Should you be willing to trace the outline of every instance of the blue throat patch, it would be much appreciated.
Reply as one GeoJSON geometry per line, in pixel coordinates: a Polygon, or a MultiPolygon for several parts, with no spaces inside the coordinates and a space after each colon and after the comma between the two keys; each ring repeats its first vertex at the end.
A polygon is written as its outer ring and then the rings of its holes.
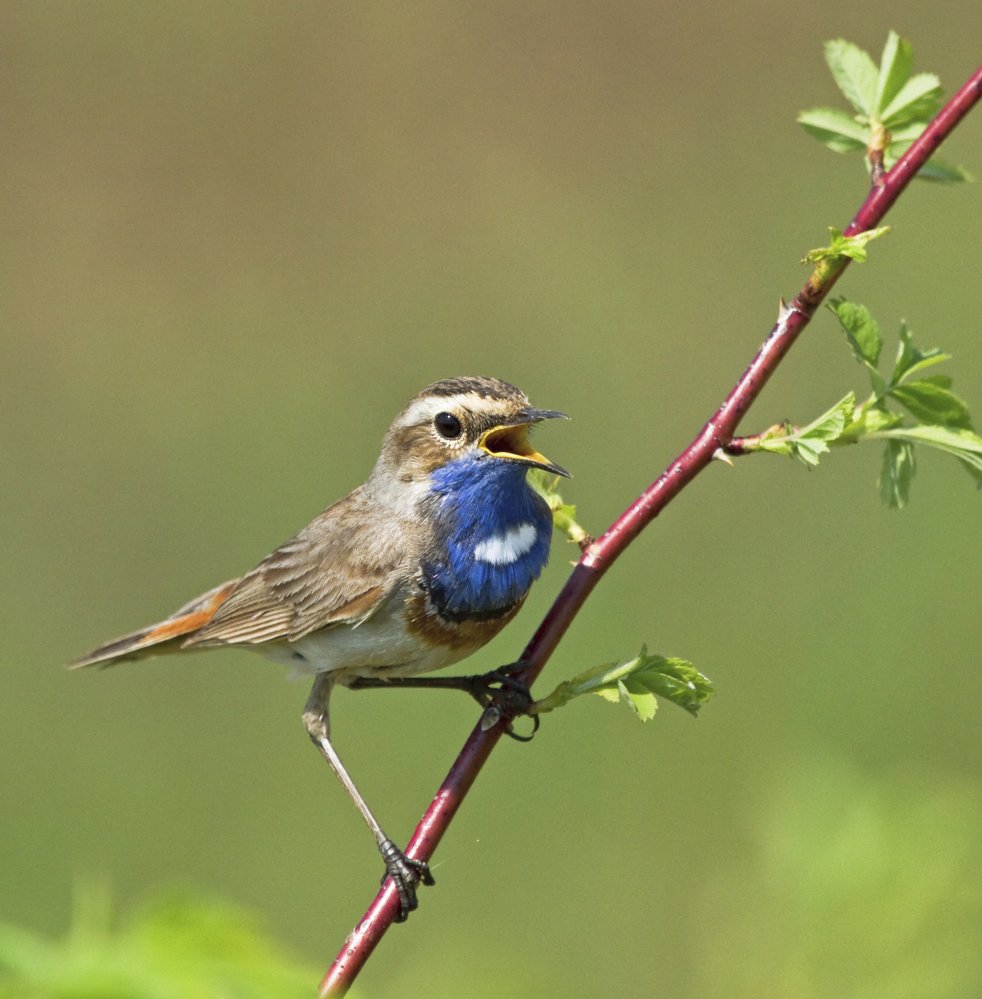
{"type": "Polygon", "coordinates": [[[553,523],[548,507],[526,482],[527,466],[513,461],[469,456],[449,462],[432,473],[431,512],[434,522],[435,549],[423,565],[424,582],[432,600],[441,615],[451,619],[477,619],[498,616],[522,599],[547,563],[553,523]]]}

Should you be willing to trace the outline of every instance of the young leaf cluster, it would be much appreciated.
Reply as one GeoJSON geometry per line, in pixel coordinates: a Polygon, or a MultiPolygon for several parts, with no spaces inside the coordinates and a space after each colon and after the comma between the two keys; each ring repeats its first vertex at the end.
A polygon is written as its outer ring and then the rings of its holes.
{"type": "Polygon", "coordinates": [[[809,467],[817,466],[822,455],[828,452],[830,444],[841,438],[846,426],[852,422],[856,408],[855,392],[849,394],[807,426],[796,427],[788,423],[778,425],[761,436],[745,450],[767,452],[793,457],[809,467]]]}
{"type": "MultiPolygon", "coordinates": [[[[801,112],[797,119],[805,130],[834,151],[841,153],[862,152],[875,179],[877,169],[890,168],[921,134],[942,103],[942,88],[936,75],[929,73],[913,73],[913,50],[909,41],[890,30],[878,67],[866,51],[842,39],[831,40],[825,44],[825,58],[836,84],[853,109],[853,114],[837,108],[820,107],[801,112]]],[[[949,183],[970,180],[965,168],[933,158],[918,173],[921,178],[949,183]]]]}
{"type": "Polygon", "coordinates": [[[868,258],[868,243],[890,232],[890,226],[884,226],[847,236],[838,228],[830,226],[831,241],[828,245],[810,250],[801,262],[815,264],[815,270],[811,282],[818,287],[830,284],[850,260],[864,264],[868,258]]]}
{"type": "Polygon", "coordinates": [[[795,457],[811,468],[830,447],[874,439],[885,443],[879,483],[882,500],[891,508],[902,508],[909,500],[910,487],[916,469],[914,444],[928,445],[955,457],[982,489],[982,438],[974,432],[968,405],[952,391],[950,376],[924,372],[951,357],[937,348],[923,350],[915,345],[907,324],[901,323],[897,356],[886,374],[879,369],[883,338],[879,325],[865,306],[839,298],[827,305],[837,318],[856,360],[865,368],[873,392],[860,404],[852,392],[807,426],[797,427],[786,424],[771,429],[744,447],[749,451],[763,451],[795,457]]]}
{"type": "Polygon", "coordinates": [[[532,705],[530,714],[542,714],[563,706],[573,699],[587,693],[597,694],[614,703],[621,701],[627,704],[642,722],[654,717],[658,706],[657,695],[678,705],[696,716],[703,704],[715,693],[711,681],[686,660],[651,654],[643,647],[639,655],[625,663],[595,666],[558,685],[552,693],[532,705]]]}
{"type": "Polygon", "coordinates": [[[968,405],[951,390],[952,379],[944,374],[923,374],[926,370],[951,358],[938,348],[923,350],[916,346],[906,323],[901,323],[896,358],[888,376],[881,373],[878,364],[883,338],[878,325],[866,307],[838,298],[829,304],[845,334],[855,357],[866,369],[873,392],[857,410],[853,422],[845,428],[837,443],[852,443],[865,438],[886,441],[880,477],[880,493],[885,503],[894,509],[906,506],[915,469],[914,444],[923,444],[953,455],[982,488],[982,438],[974,432],[968,405]],[[891,404],[899,404],[901,411],[891,408],[891,404]]]}
{"type": "Polygon", "coordinates": [[[826,246],[816,248],[808,252],[802,262],[807,263],[819,263],[827,261],[837,261],[844,257],[859,263],[865,263],[868,258],[867,245],[873,240],[887,234],[890,230],[889,225],[847,236],[838,228],[830,226],[831,242],[826,246]]]}

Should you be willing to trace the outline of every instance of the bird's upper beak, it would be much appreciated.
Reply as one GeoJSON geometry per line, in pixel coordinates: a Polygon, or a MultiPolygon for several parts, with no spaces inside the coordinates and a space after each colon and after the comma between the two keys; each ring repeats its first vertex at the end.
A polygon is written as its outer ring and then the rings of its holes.
{"type": "Polygon", "coordinates": [[[570,473],[550,460],[533,448],[528,438],[529,432],[532,425],[546,419],[568,419],[567,414],[557,411],[528,408],[520,412],[511,422],[491,428],[479,438],[478,445],[483,451],[493,457],[519,462],[544,469],[558,475],[570,477],[570,473]]]}

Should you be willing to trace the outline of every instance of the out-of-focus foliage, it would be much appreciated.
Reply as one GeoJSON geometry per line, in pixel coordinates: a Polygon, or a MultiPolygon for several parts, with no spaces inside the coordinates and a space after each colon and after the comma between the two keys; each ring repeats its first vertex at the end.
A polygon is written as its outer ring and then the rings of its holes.
{"type": "Polygon", "coordinates": [[[706,963],[696,969],[692,994],[713,997],[792,996],[801,999],[835,996],[893,999],[972,996],[982,980],[982,950],[976,945],[982,910],[982,883],[978,871],[978,844],[982,835],[978,789],[955,781],[935,781],[919,773],[872,786],[867,777],[833,758],[778,764],[773,775],[777,793],[761,804],[759,814],[752,820],[755,848],[745,866],[703,886],[703,933],[719,945],[705,948],[706,963]]]}
{"type": "Polygon", "coordinates": [[[64,940],[48,940],[16,926],[0,925],[0,995],[6,999],[229,999],[301,999],[312,994],[319,976],[316,969],[299,961],[260,929],[254,916],[227,904],[176,894],[141,908],[113,929],[110,925],[107,894],[91,886],[80,892],[74,922],[64,940]]]}

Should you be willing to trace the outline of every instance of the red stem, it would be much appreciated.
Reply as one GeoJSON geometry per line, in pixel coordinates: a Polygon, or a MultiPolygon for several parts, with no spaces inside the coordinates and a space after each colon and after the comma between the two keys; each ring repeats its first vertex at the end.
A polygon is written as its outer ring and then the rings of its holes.
{"type": "MultiPolygon", "coordinates": [[[[717,450],[729,444],[741,419],[850,261],[844,257],[837,266],[819,278],[816,271],[780,317],[746,371],[693,441],[613,524],[585,550],[575,568],[522,654],[524,682],[532,685],[597,582],[629,544],[694,477],[708,466],[717,450]]],[[[876,227],[916,173],[982,95],[981,66],[941,110],[910,149],[872,189],[844,233],[851,235],[876,227]]],[[[479,724],[472,732],[416,830],[406,852],[412,858],[429,860],[502,733],[502,724],[483,732],[479,724]]],[[[322,998],[344,995],[399,911],[396,891],[388,880],[326,973],[319,990],[322,998]]]]}

